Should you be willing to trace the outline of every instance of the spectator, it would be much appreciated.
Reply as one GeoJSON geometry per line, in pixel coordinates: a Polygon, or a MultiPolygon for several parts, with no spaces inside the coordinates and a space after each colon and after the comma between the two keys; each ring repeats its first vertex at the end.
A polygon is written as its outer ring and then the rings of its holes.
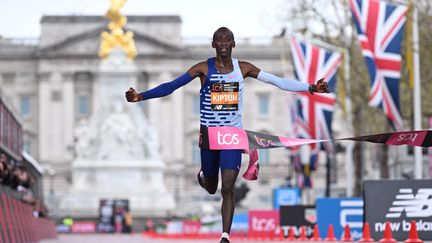
{"type": "Polygon", "coordinates": [[[71,216],[66,216],[63,220],[63,224],[68,227],[71,228],[74,223],[74,221],[71,216]]]}
{"type": "Polygon", "coordinates": [[[1,184],[9,186],[12,182],[13,178],[12,171],[12,167],[10,163],[8,163],[7,158],[7,157],[4,153],[0,153],[0,162],[1,166],[0,167],[2,168],[0,174],[0,182],[1,184]]]}
{"type": "Polygon", "coordinates": [[[31,188],[37,181],[32,177],[24,165],[16,166],[16,164],[12,159],[8,162],[6,154],[0,152],[0,185],[5,185],[10,187],[18,192],[22,202],[29,204],[33,206],[33,215],[36,217],[45,217],[48,215],[48,211],[46,207],[43,202],[35,197],[31,188]],[[12,165],[15,164],[15,166],[12,165]]]}
{"type": "Polygon", "coordinates": [[[125,211],[123,215],[123,221],[124,219],[123,226],[123,232],[126,233],[131,233],[132,231],[133,219],[131,213],[129,211],[125,211]]]}
{"type": "Polygon", "coordinates": [[[35,204],[37,200],[33,195],[31,192],[32,191],[27,191],[29,192],[24,192],[22,195],[21,200],[26,203],[31,205],[35,205],[35,204]]]}
{"type": "Polygon", "coordinates": [[[30,188],[31,179],[29,174],[24,166],[20,165],[22,166],[18,166],[13,169],[11,183],[10,182],[10,187],[16,190],[21,191],[25,191],[30,188]]]}
{"type": "Polygon", "coordinates": [[[0,162],[5,163],[7,163],[7,158],[5,154],[1,152],[0,153],[0,162]]]}
{"type": "Polygon", "coordinates": [[[7,170],[8,170],[6,162],[6,157],[2,152],[0,155],[0,184],[3,184],[4,179],[7,177],[7,170]]]}
{"type": "Polygon", "coordinates": [[[33,208],[33,213],[34,217],[46,217],[48,215],[48,211],[46,207],[41,200],[37,199],[36,198],[33,208]]]}

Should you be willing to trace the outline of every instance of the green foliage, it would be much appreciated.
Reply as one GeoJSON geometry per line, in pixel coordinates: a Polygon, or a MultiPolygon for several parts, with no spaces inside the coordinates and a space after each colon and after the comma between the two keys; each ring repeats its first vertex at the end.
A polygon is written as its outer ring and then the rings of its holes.
{"type": "MultiPolygon", "coordinates": [[[[420,70],[421,88],[422,116],[422,128],[429,128],[428,119],[432,114],[432,100],[430,96],[432,89],[432,14],[432,3],[427,0],[420,0],[415,2],[418,4],[418,17],[419,39],[420,70]]],[[[405,62],[405,58],[402,56],[402,74],[400,87],[401,97],[401,112],[406,120],[408,127],[412,128],[413,107],[412,103],[413,97],[413,92],[409,86],[408,71],[405,62]]]]}

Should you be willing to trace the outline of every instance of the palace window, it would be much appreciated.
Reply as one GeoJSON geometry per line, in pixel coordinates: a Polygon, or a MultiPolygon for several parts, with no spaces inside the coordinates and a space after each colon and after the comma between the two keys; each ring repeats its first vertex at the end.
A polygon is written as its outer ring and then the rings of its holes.
{"type": "Polygon", "coordinates": [[[259,113],[261,116],[265,116],[268,115],[269,111],[269,96],[267,95],[259,95],[258,98],[258,105],[259,113]]]}
{"type": "Polygon", "coordinates": [[[21,114],[24,118],[24,116],[28,116],[32,113],[30,113],[31,109],[30,102],[30,97],[26,95],[22,96],[21,97],[20,107],[21,109],[21,114]]]}

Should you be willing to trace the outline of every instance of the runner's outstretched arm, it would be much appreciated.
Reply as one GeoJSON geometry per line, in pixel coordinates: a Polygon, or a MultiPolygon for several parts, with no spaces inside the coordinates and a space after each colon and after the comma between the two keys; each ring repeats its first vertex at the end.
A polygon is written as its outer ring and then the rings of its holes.
{"type": "Polygon", "coordinates": [[[172,82],[167,82],[146,91],[139,93],[131,87],[127,92],[126,90],[125,96],[128,102],[136,102],[156,98],[163,97],[169,95],[179,88],[187,84],[191,81],[196,77],[201,75],[203,73],[202,69],[203,67],[203,63],[198,63],[192,67],[186,72],[177,78],[171,81],[172,82]]]}
{"type": "Polygon", "coordinates": [[[322,93],[328,93],[330,92],[328,88],[327,82],[325,82],[323,78],[317,81],[317,84],[309,84],[295,80],[284,78],[279,77],[261,70],[255,66],[250,63],[246,62],[241,63],[242,72],[244,77],[252,77],[260,81],[274,85],[283,90],[296,92],[307,91],[311,93],[315,92],[322,93]]]}
{"type": "Polygon", "coordinates": [[[141,93],[137,93],[132,87],[127,91],[125,95],[128,102],[135,102],[156,98],[163,97],[168,95],[175,91],[177,89],[189,83],[194,78],[187,72],[170,82],[167,82],[149,90],[145,91],[141,93]]]}

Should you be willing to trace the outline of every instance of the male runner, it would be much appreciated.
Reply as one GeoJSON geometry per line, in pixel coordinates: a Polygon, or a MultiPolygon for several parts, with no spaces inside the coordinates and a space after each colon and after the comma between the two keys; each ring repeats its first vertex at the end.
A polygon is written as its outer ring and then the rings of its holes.
{"type": "MultiPolygon", "coordinates": [[[[244,83],[244,78],[251,77],[267,83],[273,84],[281,89],[289,91],[303,91],[325,93],[329,92],[327,84],[323,79],[319,80],[316,85],[281,78],[261,70],[249,62],[239,61],[231,57],[232,50],[235,46],[234,35],[227,27],[221,27],[214,32],[212,46],[216,51],[216,57],[207,60],[194,65],[184,74],[172,81],[160,85],[144,92],[138,93],[131,87],[125,95],[128,102],[136,102],[165,96],[170,94],[175,90],[187,84],[198,76],[201,82],[200,97],[200,120],[201,126],[232,126],[242,128],[241,112],[244,83]]],[[[222,197],[222,204],[221,208],[223,229],[220,243],[229,243],[229,236],[234,210],[234,187],[241,165],[241,150],[215,150],[201,149],[201,170],[198,174],[198,182],[209,194],[213,194],[217,191],[219,167],[221,171],[222,183],[221,193],[222,197]]]]}

